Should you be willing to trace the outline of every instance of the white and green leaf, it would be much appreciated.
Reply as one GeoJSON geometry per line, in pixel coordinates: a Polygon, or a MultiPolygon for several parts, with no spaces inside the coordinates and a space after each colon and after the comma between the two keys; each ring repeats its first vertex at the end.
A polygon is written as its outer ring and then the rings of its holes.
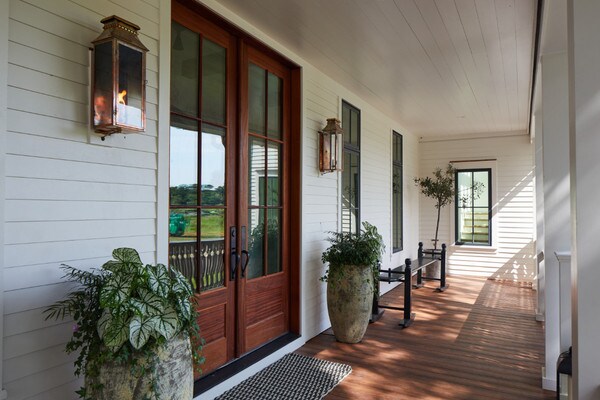
{"type": "Polygon", "coordinates": [[[101,317],[97,323],[97,331],[100,338],[100,339],[104,339],[105,334],[107,326],[110,324],[113,318],[111,313],[108,309],[104,309],[103,313],[101,317]]]}
{"type": "Polygon", "coordinates": [[[180,313],[183,318],[188,322],[191,318],[192,310],[192,306],[190,300],[187,298],[177,298],[177,305],[180,313]]]}
{"type": "Polygon", "coordinates": [[[123,317],[122,315],[115,315],[107,322],[105,326],[103,338],[104,344],[108,347],[114,352],[118,350],[127,340],[129,324],[123,317]]]}
{"type": "Polygon", "coordinates": [[[100,294],[100,303],[102,307],[116,308],[120,306],[128,300],[131,292],[131,282],[128,276],[119,274],[112,274],[107,280],[100,294]]]}
{"type": "Polygon", "coordinates": [[[129,326],[129,340],[132,346],[136,349],[141,349],[146,343],[150,337],[152,333],[153,329],[151,319],[144,319],[138,316],[134,316],[131,320],[129,326]]]}
{"type": "Polygon", "coordinates": [[[155,266],[147,265],[148,274],[150,287],[153,292],[162,297],[166,297],[168,295],[171,281],[168,270],[166,266],[162,264],[158,264],[155,266]]]}
{"type": "Polygon", "coordinates": [[[170,307],[162,314],[154,316],[150,319],[150,323],[152,327],[152,329],[158,332],[168,340],[172,339],[177,333],[179,328],[179,321],[177,316],[177,312],[171,307],[170,307]]]}
{"type": "Polygon", "coordinates": [[[142,264],[139,254],[135,249],[129,248],[118,248],[114,250],[112,254],[114,259],[121,262],[125,264],[142,264]]]}
{"type": "Polygon", "coordinates": [[[145,289],[141,289],[139,292],[139,298],[131,299],[131,304],[137,314],[143,317],[148,317],[159,314],[163,313],[164,309],[164,299],[145,289]]]}
{"type": "Polygon", "coordinates": [[[170,269],[171,276],[174,280],[173,285],[173,292],[190,297],[193,295],[193,290],[191,285],[188,279],[180,272],[174,269],[170,269]]]}

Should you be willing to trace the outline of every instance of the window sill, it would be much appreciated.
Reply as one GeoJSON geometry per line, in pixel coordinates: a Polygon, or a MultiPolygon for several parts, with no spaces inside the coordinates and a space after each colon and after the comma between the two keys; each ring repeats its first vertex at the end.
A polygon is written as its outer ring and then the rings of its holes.
{"type": "Polygon", "coordinates": [[[493,253],[497,251],[497,247],[493,246],[475,245],[469,245],[465,244],[461,245],[453,244],[448,247],[452,251],[456,251],[460,250],[461,251],[476,252],[493,253]]]}

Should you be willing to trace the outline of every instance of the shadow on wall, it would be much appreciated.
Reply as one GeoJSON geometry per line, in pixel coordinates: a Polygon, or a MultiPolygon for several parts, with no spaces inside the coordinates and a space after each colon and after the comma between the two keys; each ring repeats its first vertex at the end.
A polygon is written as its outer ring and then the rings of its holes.
{"type": "Polygon", "coordinates": [[[516,244],[509,248],[493,249],[453,246],[450,248],[448,259],[449,273],[453,275],[480,276],[498,280],[516,281],[523,282],[531,282],[535,279],[536,269],[534,258],[535,251],[534,243],[531,239],[530,241],[518,249],[515,249],[516,244]]]}

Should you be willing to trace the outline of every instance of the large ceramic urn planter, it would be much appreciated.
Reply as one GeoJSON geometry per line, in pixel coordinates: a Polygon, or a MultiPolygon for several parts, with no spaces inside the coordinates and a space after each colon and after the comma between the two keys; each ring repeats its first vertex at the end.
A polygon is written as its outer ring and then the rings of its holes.
{"type": "MultiPolygon", "coordinates": [[[[140,364],[148,366],[152,364],[151,370],[155,370],[154,377],[159,398],[164,399],[191,400],[193,396],[193,385],[194,381],[191,349],[188,335],[181,334],[157,348],[156,352],[149,357],[141,357],[137,360],[140,364]]],[[[103,387],[96,394],[95,400],[133,400],[149,398],[151,393],[152,373],[136,376],[132,373],[128,364],[118,364],[113,361],[102,365],[98,377],[91,381],[86,380],[86,386],[92,383],[100,383],[103,387]]]]}
{"type": "Polygon", "coordinates": [[[372,308],[374,286],[371,266],[357,265],[344,265],[330,268],[327,284],[327,301],[329,317],[336,340],[346,343],[357,343],[361,341],[367,329],[372,308]]]}

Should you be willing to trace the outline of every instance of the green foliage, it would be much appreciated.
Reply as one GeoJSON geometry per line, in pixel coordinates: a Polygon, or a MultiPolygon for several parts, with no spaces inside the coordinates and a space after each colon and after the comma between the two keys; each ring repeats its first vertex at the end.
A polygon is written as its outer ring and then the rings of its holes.
{"type": "Polygon", "coordinates": [[[453,201],[455,193],[455,187],[454,183],[456,169],[449,163],[443,172],[439,167],[434,169],[433,178],[429,177],[423,178],[414,178],[415,184],[420,188],[422,193],[426,196],[432,198],[436,201],[435,207],[438,209],[442,208],[449,204],[453,201]]]}
{"type": "MultiPolygon", "coordinates": [[[[162,265],[143,265],[136,250],[128,248],[120,248],[113,251],[114,260],[107,261],[100,270],[85,271],[66,265],[62,266],[67,281],[76,283],[80,286],[68,295],[66,299],[55,303],[46,310],[47,318],[61,319],[72,317],[76,325],[71,339],[66,346],[67,353],[80,351],[75,363],[76,375],[83,374],[93,382],[103,364],[111,361],[130,365],[132,373],[136,376],[153,372],[149,366],[139,365],[135,356],[152,356],[156,348],[180,333],[187,332],[195,345],[192,350],[196,368],[203,361],[200,353],[202,340],[199,336],[196,309],[191,300],[194,292],[187,279],[179,272],[162,265]]],[[[77,391],[83,399],[93,399],[99,387],[93,385],[77,391]]]]}
{"type": "Polygon", "coordinates": [[[449,163],[444,171],[443,171],[438,167],[434,169],[433,178],[429,177],[423,178],[414,178],[414,182],[420,189],[422,194],[435,200],[435,207],[437,210],[437,219],[435,237],[433,241],[434,243],[434,248],[437,249],[440,215],[441,209],[453,201],[455,193],[455,177],[456,169],[449,163]]]}
{"type": "Polygon", "coordinates": [[[331,236],[327,240],[332,244],[322,253],[322,261],[329,264],[329,268],[321,279],[321,281],[328,281],[332,274],[338,275],[343,273],[344,266],[349,265],[368,265],[372,267],[374,276],[375,293],[377,293],[377,288],[379,263],[385,249],[385,245],[382,237],[378,232],[376,227],[365,221],[362,223],[363,227],[358,233],[346,232],[330,232],[331,236]]]}

